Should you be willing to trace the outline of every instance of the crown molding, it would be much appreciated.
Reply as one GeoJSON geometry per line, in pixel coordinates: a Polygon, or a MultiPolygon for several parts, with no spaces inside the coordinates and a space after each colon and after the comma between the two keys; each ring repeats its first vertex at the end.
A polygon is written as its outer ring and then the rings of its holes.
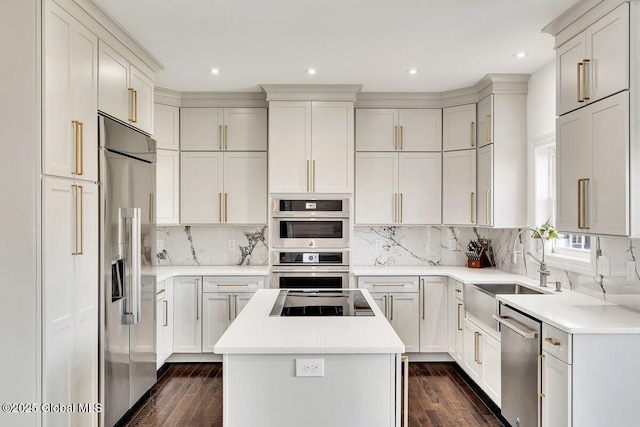
{"type": "Polygon", "coordinates": [[[442,108],[442,102],[440,93],[418,92],[362,92],[357,94],[357,98],[355,108],[442,108]]]}
{"type": "Polygon", "coordinates": [[[260,92],[181,92],[181,107],[214,107],[218,108],[231,107],[268,107],[268,105],[265,94],[260,92]]]}
{"type": "Polygon", "coordinates": [[[266,101],[348,101],[355,102],[357,95],[362,89],[362,85],[338,84],[317,85],[295,84],[291,85],[281,84],[264,84],[260,86],[266,94],[266,101]]]}
{"type": "Polygon", "coordinates": [[[474,86],[470,87],[458,89],[447,91],[441,93],[442,103],[442,108],[458,106],[461,105],[474,103],[478,102],[479,98],[477,91],[474,86]]]}
{"type": "Polygon", "coordinates": [[[154,91],[154,103],[178,107],[182,106],[181,102],[182,96],[182,92],[155,86],[154,91]]]}

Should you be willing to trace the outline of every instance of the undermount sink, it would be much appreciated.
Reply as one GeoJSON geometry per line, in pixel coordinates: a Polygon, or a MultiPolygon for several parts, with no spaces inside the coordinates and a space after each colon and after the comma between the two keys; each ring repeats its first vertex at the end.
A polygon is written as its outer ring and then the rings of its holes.
{"type": "Polygon", "coordinates": [[[464,284],[464,298],[465,310],[479,320],[489,326],[499,330],[497,322],[491,317],[497,313],[498,302],[495,297],[497,294],[544,294],[544,292],[513,283],[487,283],[485,284],[464,284]]]}

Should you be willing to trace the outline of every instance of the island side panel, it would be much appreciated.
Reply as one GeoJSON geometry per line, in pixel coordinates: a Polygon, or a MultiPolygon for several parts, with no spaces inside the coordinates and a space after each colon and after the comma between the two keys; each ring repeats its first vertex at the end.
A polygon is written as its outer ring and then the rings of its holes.
{"type": "Polygon", "coordinates": [[[224,427],[297,427],[356,426],[379,427],[397,427],[399,420],[398,410],[399,406],[398,365],[400,354],[292,354],[247,355],[226,354],[223,359],[224,427]],[[324,377],[295,377],[295,359],[324,359],[324,377]]]}

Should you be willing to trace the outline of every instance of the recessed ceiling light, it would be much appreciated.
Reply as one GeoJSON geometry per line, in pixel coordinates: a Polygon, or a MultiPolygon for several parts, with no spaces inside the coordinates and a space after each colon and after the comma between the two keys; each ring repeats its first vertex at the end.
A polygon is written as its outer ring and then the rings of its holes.
{"type": "Polygon", "coordinates": [[[216,75],[220,74],[220,70],[217,68],[213,68],[209,71],[213,74],[216,75]]]}
{"type": "Polygon", "coordinates": [[[526,57],[526,53],[524,52],[519,52],[514,55],[517,58],[521,59],[526,57]]]}
{"type": "Polygon", "coordinates": [[[307,74],[312,75],[313,75],[317,74],[317,70],[313,68],[310,68],[306,70],[307,74]]]}
{"type": "Polygon", "coordinates": [[[406,71],[406,72],[411,75],[414,75],[418,73],[418,70],[414,68],[411,68],[406,71]]]}

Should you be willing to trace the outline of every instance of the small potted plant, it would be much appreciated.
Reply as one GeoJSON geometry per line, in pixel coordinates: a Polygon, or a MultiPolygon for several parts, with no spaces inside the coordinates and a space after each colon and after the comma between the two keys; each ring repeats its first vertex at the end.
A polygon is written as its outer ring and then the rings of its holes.
{"type": "Polygon", "coordinates": [[[532,234],[532,238],[537,239],[541,239],[544,246],[544,251],[551,254],[552,248],[552,244],[550,240],[558,238],[558,234],[553,225],[550,224],[550,218],[545,223],[540,226],[536,228],[536,233],[532,234]]]}

